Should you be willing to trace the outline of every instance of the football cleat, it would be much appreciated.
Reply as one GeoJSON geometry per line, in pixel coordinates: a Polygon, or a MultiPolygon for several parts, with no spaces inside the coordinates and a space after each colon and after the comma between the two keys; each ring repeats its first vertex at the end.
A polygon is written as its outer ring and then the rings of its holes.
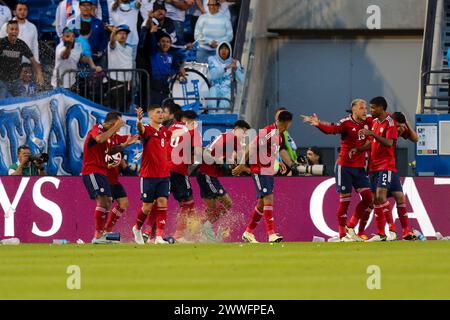
{"type": "Polygon", "coordinates": [[[396,232],[392,231],[389,231],[387,235],[387,239],[385,240],[390,241],[395,241],[397,239],[397,235],[396,232]]]}
{"type": "Polygon", "coordinates": [[[278,243],[283,241],[283,237],[281,235],[277,234],[273,234],[269,236],[269,242],[272,243],[278,243]]]}
{"type": "Polygon", "coordinates": [[[414,234],[413,232],[410,232],[406,233],[406,234],[402,236],[402,239],[406,241],[413,241],[417,240],[417,238],[414,234]]]}
{"type": "Polygon", "coordinates": [[[161,236],[157,236],[155,239],[154,243],[157,244],[169,244],[169,242],[165,241],[161,236]]]}
{"type": "Polygon", "coordinates": [[[145,244],[141,230],[139,230],[135,227],[137,226],[133,226],[132,230],[134,235],[134,239],[135,243],[140,244],[138,245],[143,245],[145,244]]]}
{"type": "Polygon", "coordinates": [[[251,233],[246,231],[246,232],[243,233],[242,238],[243,241],[249,243],[259,243],[256,239],[254,235],[254,234],[251,233]]]}
{"type": "Polygon", "coordinates": [[[369,242],[383,242],[387,240],[387,236],[386,235],[382,235],[376,234],[378,235],[375,235],[371,238],[368,240],[366,241],[369,242]]]}
{"type": "Polygon", "coordinates": [[[361,240],[363,241],[367,241],[369,239],[367,235],[365,234],[362,234],[358,235],[361,240]]]}
{"type": "Polygon", "coordinates": [[[357,240],[356,240],[347,234],[346,236],[341,238],[340,241],[341,242],[357,242],[357,240]]]}
{"type": "Polygon", "coordinates": [[[103,234],[103,235],[97,238],[95,238],[92,240],[92,244],[109,244],[113,243],[109,240],[107,240],[107,234],[103,234]]]}
{"type": "MultiPolygon", "coordinates": [[[[346,227],[346,231],[347,233],[345,237],[343,238],[350,238],[354,240],[354,242],[361,242],[363,241],[356,233],[354,229],[355,228],[350,228],[346,227]]],[[[344,242],[348,242],[350,241],[346,241],[344,242]]]]}

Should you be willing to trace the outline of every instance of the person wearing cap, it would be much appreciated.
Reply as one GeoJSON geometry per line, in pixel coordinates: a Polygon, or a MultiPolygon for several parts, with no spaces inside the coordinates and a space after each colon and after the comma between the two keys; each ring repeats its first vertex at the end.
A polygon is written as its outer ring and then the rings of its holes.
{"type": "Polygon", "coordinates": [[[137,52],[137,48],[139,41],[139,37],[137,29],[138,18],[139,10],[141,6],[141,0],[134,1],[126,0],[114,0],[111,4],[109,9],[110,19],[110,23],[115,26],[123,25],[127,25],[130,31],[129,31],[127,43],[132,47],[133,61],[135,60],[137,52]]]}
{"type": "Polygon", "coordinates": [[[90,27],[91,33],[88,39],[91,49],[92,59],[96,65],[102,65],[106,64],[105,55],[106,49],[108,42],[108,34],[104,27],[102,21],[96,17],[92,15],[92,7],[94,3],[94,0],[79,0],[79,4],[80,14],[68,20],[66,26],[74,30],[76,37],[78,38],[81,25],[82,21],[88,23],[90,27]]]}
{"type": "MultiPolygon", "coordinates": [[[[133,48],[126,42],[131,31],[129,25],[120,25],[117,27],[113,27],[108,48],[108,69],[113,69],[117,70],[126,69],[133,69],[133,48]]],[[[129,72],[111,72],[109,75],[111,92],[109,92],[110,101],[109,106],[122,112],[126,112],[128,105],[131,101],[131,96],[128,83],[132,78],[132,74],[129,72]]]]}
{"type": "Polygon", "coordinates": [[[150,65],[151,85],[150,104],[157,104],[161,105],[163,101],[168,97],[170,92],[169,87],[169,79],[175,75],[182,77],[185,77],[185,70],[181,66],[174,58],[172,54],[169,52],[172,44],[170,35],[158,30],[157,26],[153,25],[151,32],[151,46],[150,65]]]}
{"type": "Polygon", "coordinates": [[[76,70],[79,62],[81,58],[82,52],[81,44],[79,42],[75,42],[75,35],[73,30],[67,27],[63,29],[62,37],[62,41],[58,45],[55,52],[55,67],[52,75],[51,83],[54,88],[59,87],[70,89],[74,85],[76,81],[76,77],[74,73],[64,73],[67,71],[72,70],[76,70]],[[60,79],[60,83],[58,85],[58,79],[60,79]]]}
{"type": "MultiPolygon", "coordinates": [[[[79,0],[62,0],[59,4],[56,11],[55,18],[55,29],[58,36],[62,41],[63,35],[63,31],[67,24],[67,21],[79,15],[80,13],[79,0]]],[[[95,15],[98,19],[102,19],[102,10],[101,6],[97,6],[96,14],[95,15]]]]}
{"type": "MultiPolygon", "coordinates": [[[[18,38],[24,41],[32,51],[33,55],[37,62],[39,62],[39,60],[38,30],[34,24],[27,20],[28,12],[28,7],[27,3],[22,0],[17,3],[15,7],[13,20],[17,20],[19,28],[19,33],[18,38]]],[[[0,38],[6,37],[7,35],[6,31],[7,25],[6,23],[2,25],[0,32],[0,38]]],[[[30,61],[24,58],[24,62],[28,62],[30,61]]]]}

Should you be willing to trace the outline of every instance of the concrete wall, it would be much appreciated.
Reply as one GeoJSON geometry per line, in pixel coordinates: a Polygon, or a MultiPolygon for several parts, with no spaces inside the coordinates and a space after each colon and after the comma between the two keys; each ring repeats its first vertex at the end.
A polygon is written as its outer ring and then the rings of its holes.
{"type": "Polygon", "coordinates": [[[367,29],[367,18],[371,15],[367,13],[368,6],[377,5],[381,10],[381,29],[423,29],[425,18],[426,0],[275,0],[252,0],[262,2],[270,2],[270,14],[267,16],[268,22],[267,26],[269,30],[299,30],[304,29],[308,30],[327,29],[367,29]]]}

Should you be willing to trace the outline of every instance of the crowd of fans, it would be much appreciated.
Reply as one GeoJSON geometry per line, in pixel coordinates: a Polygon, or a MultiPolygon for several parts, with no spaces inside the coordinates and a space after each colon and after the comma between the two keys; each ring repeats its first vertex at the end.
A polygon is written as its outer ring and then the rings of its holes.
{"type": "MultiPolygon", "coordinates": [[[[128,100],[134,93],[131,89],[133,85],[132,73],[126,70],[144,69],[150,74],[150,104],[160,104],[170,95],[169,80],[175,77],[184,78],[185,74],[184,64],[188,60],[208,64],[209,78],[211,86],[210,97],[231,98],[232,80],[243,81],[244,70],[238,61],[233,58],[232,43],[236,30],[240,0],[64,0],[60,2],[55,15],[55,61],[52,75],[43,74],[39,57],[38,28],[27,20],[29,5],[21,0],[12,9],[0,0],[0,99],[15,96],[29,96],[52,87],[63,87],[84,95],[80,87],[99,90],[92,82],[92,76],[103,74],[99,85],[104,85],[106,76],[110,90],[124,87],[128,100]],[[105,72],[113,69],[125,72],[105,72]]],[[[108,102],[110,107],[124,109],[120,98],[108,102]]],[[[209,104],[210,108],[218,107],[226,109],[228,102],[221,101],[219,105],[214,101],[209,104]]]]}

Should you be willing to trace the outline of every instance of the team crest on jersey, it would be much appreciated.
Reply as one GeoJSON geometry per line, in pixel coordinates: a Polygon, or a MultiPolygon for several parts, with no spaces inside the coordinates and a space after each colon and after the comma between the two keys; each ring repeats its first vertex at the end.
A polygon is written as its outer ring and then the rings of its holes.
{"type": "Polygon", "coordinates": [[[384,132],[384,128],[380,128],[380,133],[383,133],[384,132]]]}
{"type": "Polygon", "coordinates": [[[364,129],[368,130],[369,128],[367,124],[366,126],[365,124],[364,129]]]}
{"type": "Polygon", "coordinates": [[[161,147],[164,148],[165,146],[165,139],[163,139],[165,138],[161,139],[161,147]]]}

